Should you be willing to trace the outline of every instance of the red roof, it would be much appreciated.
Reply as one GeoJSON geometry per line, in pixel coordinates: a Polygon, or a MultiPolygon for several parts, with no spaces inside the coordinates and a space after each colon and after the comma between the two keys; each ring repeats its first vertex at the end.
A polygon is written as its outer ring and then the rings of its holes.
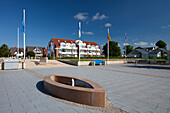
{"type": "MultiPolygon", "coordinates": [[[[76,40],[65,39],[57,38],[53,38],[52,36],[52,41],[55,43],[56,47],[59,47],[59,43],[61,42],[65,42],[66,40],[66,43],[72,43],[70,42],[75,43],[76,40]],[[60,40],[60,42],[57,41],[60,40]]],[[[99,48],[101,47],[95,42],[92,42],[84,41],[82,42],[87,44],[85,45],[90,45],[88,44],[92,45],[96,45],[100,47],[99,48]]]]}

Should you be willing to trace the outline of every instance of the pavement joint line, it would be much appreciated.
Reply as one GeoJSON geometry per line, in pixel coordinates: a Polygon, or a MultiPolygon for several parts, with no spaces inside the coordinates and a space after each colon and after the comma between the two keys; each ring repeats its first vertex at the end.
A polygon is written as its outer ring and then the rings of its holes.
{"type": "MultiPolygon", "coordinates": [[[[81,104],[65,100],[64,100],[57,98],[54,97],[46,94],[45,95],[57,101],[62,102],[66,104],[69,104],[70,105],[79,107],[88,109],[97,110],[101,111],[105,113],[111,113],[116,112],[125,113],[127,112],[119,108],[114,107],[110,100],[106,97],[106,107],[105,108],[90,106],[81,104]]],[[[43,79],[43,76],[37,73],[27,69],[25,69],[25,71],[41,79],[43,79]]]]}
{"type": "Polygon", "coordinates": [[[25,70],[25,71],[41,79],[43,79],[43,76],[30,70],[26,69],[25,70]]]}
{"type": "Polygon", "coordinates": [[[111,71],[125,73],[133,74],[137,75],[135,74],[140,75],[147,76],[159,78],[170,79],[170,77],[158,76],[147,74],[135,73],[124,71],[115,70],[109,69],[101,69],[99,70],[104,70],[111,71]]]}

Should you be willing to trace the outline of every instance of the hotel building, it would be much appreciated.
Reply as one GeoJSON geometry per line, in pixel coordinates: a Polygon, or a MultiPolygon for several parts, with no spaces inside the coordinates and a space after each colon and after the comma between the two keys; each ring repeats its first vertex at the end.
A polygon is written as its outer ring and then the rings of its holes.
{"type": "Polygon", "coordinates": [[[50,42],[49,42],[47,47],[48,53],[48,55],[58,57],[78,57],[79,55],[79,47],[80,49],[80,56],[82,57],[86,57],[101,56],[101,50],[99,46],[99,45],[94,42],[81,41],[77,40],[73,40],[57,38],[51,38],[50,42]]]}

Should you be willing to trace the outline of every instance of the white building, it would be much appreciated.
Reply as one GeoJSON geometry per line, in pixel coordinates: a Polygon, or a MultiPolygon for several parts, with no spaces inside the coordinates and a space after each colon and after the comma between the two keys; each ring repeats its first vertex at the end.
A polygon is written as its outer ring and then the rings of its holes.
{"type": "Polygon", "coordinates": [[[80,56],[83,57],[102,56],[101,55],[101,50],[99,46],[99,45],[94,42],[80,41],[79,43],[79,40],[72,40],[56,38],[51,38],[50,42],[49,42],[47,47],[48,53],[50,56],[61,57],[78,57],[79,55],[79,45],[80,47],[80,56]]]}

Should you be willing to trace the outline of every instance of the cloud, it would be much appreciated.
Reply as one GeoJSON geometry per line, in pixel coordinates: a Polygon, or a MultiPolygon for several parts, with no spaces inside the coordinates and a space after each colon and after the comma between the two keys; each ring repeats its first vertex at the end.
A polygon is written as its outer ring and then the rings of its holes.
{"type": "Polygon", "coordinates": [[[151,46],[155,46],[155,43],[150,43],[151,46]]]}
{"type": "Polygon", "coordinates": [[[86,32],[82,31],[82,34],[90,35],[94,35],[94,33],[92,32],[86,32]]]}
{"type": "Polygon", "coordinates": [[[142,42],[135,43],[133,44],[140,46],[145,46],[149,44],[146,42],[140,41],[142,42]]]}
{"type": "Polygon", "coordinates": [[[118,48],[119,47],[122,45],[118,44],[118,48]]]}
{"type": "Polygon", "coordinates": [[[161,26],[162,30],[163,29],[167,28],[167,26],[161,26]]]}
{"type": "Polygon", "coordinates": [[[162,29],[166,29],[166,28],[170,27],[170,25],[165,25],[167,26],[161,26],[162,29]]]}
{"type": "Polygon", "coordinates": [[[100,20],[108,18],[107,16],[103,14],[104,15],[100,15],[99,11],[98,14],[97,12],[95,16],[93,16],[92,20],[96,21],[94,20],[100,20]]]}
{"type": "Polygon", "coordinates": [[[109,23],[107,23],[106,22],[105,27],[111,27],[113,25],[109,23]]]}
{"type": "Polygon", "coordinates": [[[79,13],[73,17],[76,19],[81,20],[82,20],[82,21],[87,19],[88,17],[88,13],[79,13]]]}
{"type": "Polygon", "coordinates": [[[129,45],[131,44],[125,43],[123,43],[124,47],[125,45],[129,45]]]}

